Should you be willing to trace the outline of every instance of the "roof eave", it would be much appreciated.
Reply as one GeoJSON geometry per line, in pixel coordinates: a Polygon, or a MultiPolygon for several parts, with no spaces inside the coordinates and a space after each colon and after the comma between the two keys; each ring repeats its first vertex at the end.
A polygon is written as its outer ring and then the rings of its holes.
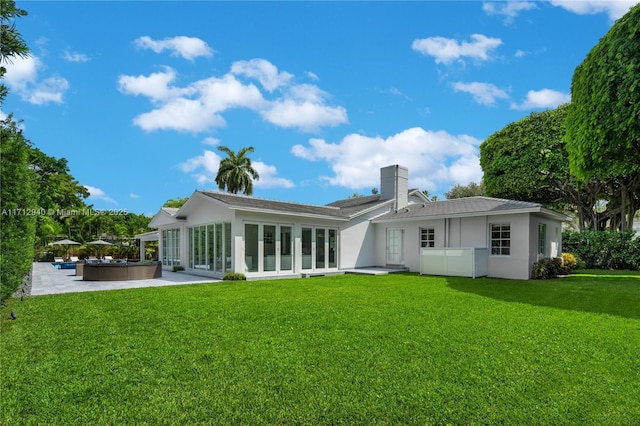
{"type": "Polygon", "coordinates": [[[376,210],[382,207],[384,207],[393,203],[393,199],[388,199],[390,200],[385,200],[375,205],[368,208],[349,215],[349,220],[358,217],[376,210]]]}
{"type": "Polygon", "coordinates": [[[336,216],[315,214],[313,213],[297,212],[274,210],[269,209],[255,208],[239,206],[228,205],[228,209],[232,210],[246,212],[261,213],[301,217],[306,217],[320,219],[340,221],[348,221],[350,218],[336,216]]]}
{"type": "Polygon", "coordinates": [[[566,221],[568,216],[540,207],[534,207],[532,208],[513,209],[496,211],[484,211],[460,213],[432,215],[391,218],[372,219],[372,223],[398,222],[416,220],[434,220],[450,218],[459,218],[483,216],[496,216],[513,214],[534,213],[541,213],[559,220],[566,221]]]}

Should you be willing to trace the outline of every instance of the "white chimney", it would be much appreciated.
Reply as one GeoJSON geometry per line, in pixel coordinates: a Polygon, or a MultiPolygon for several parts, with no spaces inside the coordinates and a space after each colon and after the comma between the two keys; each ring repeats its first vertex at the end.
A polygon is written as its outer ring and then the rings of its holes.
{"type": "Polygon", "coordinates": [[[398,165],[391,165],[380,169],[380,183],[381,189],[380,196],[381,200],[394,199],[394,209],[397,210],[407,206],[408,204],[408,170],[406,167],[398,165]]]}

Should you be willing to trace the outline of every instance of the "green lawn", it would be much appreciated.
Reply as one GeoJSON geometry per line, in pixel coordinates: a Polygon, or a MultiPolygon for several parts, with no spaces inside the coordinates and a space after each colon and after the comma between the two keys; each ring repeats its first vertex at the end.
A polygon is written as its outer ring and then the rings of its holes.
{"type": "Polygon", "coordinates": [[[350,275],[291,280],[238,282],[33,297],[21,302],[14,298],[1,310],[0,375],[0,424],[287,424],[439,424],[632,425],[640,419],[640,272],[584,272],[560,280],[522,282],[492,279],[425,277],[412,274],[373,277],[350,275]],[[19,314],[16,321],[8,319],[11,308],[19,314]]]}

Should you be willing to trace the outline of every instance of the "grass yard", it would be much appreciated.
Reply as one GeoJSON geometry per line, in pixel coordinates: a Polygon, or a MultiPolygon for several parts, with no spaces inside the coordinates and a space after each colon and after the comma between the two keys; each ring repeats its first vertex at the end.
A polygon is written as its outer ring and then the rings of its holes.
{"type": "Polygon", "coordinates": [[[640,419],[640,272],[585,272],[561,279],[523,282],[494,279],[423,277],[413,274],[371,277],[351,275],[291,280],[239,282],[32,297],[22,302],[15,298],[2,308],[0,354],[0,424],[81,424],[438,424],[633,425],[640,419]],[[8,319],[11,308],[19,314],[16,321],[8,319]]]}

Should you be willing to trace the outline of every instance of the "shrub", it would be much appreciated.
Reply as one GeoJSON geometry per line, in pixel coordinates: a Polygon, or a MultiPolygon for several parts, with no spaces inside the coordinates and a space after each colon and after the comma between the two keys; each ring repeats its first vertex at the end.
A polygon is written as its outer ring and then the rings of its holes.
{"type": "Polygon", "coordinates": [[[562,258],[544,258],[533,264],[531,279],[550,279],[555,278],[559,275],[564,275],[569,272],[563,267],[562,262],[562,258]]]}
{"type": "Polygon", "coordinates": [[[8,119],[0,121],[0,184],[0,204],[1,208],[0,225],[0,304],[9,298],[22,283],[24,279],[29,273],[34,256],[34,244],[36,232],[36,215],[25,213],[37,211],[37,201],[38,197],[35,172],[30,166],[29,158],[30,142],[23,137],[15,122],[8,119]]]}
{"type": "Polygon", "coordinates": [[[186,269],[182,266],[180,265],[174,265],[172,269],[173,271],[174,272],[183,271],[186,269]]]}
{"type": "Polygon", "coordinates": [[[568,272],[570,272],[578,268],[581,263],[582,263],[577,256],[572,253],[564,252],[563,251],[562,256],[563,263],[564,269],[568,272]]]}
{"type": "Polygon", "coordinates": [[[585,230],[580,232],[568,231],[563,232],[563,248],[568,252],[574,253],[580,260],[584,262],[584,267],[591,269],[623,269],[640,270],[640,237],[636,236],[633,231],[624,231],[620,232],[610,231],[603,231],[585,230]]]}
{"type": "Polygon", "coordinates": [[[227,281],[231,281],[246,280],[246,276],[245,275],[241,273],[232,272],[228,272],[224,274],[223,279],[223,280],[227,281]]]}

